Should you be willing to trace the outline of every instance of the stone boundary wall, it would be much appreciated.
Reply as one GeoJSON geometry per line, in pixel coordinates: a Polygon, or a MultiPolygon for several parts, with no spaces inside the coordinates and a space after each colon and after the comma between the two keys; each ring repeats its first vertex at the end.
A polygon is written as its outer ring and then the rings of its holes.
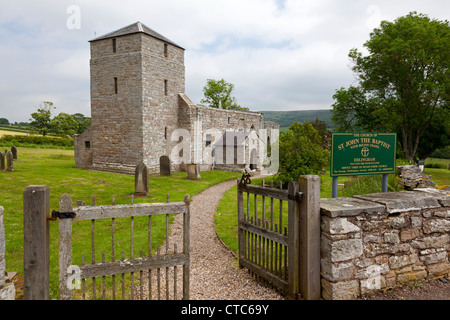
{"type": "Polygon", "coordinates": [[[387,289],[448,276],[450,272],[449,256],[450,248],[450,192],[429,188],[391,193],[380,193],[348,198],[321,199],[321,275],[322,297],[327,300],[345,300],[354,299],[375,291],[387,289]]]}

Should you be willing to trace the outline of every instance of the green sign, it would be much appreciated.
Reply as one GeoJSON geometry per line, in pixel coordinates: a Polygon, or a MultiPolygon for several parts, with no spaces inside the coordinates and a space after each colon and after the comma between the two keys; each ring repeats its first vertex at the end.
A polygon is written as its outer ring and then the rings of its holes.
{"type": "Polygon", "coordinates": [[[339,176],[362,175],[387,174],[396,172],[395,157],[396,159],[396,133],[332,133],[330,175],[334,177],[339,176]]]}

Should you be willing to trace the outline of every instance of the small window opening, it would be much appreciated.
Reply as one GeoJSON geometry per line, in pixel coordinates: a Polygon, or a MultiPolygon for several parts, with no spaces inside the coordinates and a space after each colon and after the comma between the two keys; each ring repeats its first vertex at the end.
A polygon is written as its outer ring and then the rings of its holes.
{"type": "Polygon", "coordinates": [[[114,90],[115,94],[118,94],[118,81],[117,77],[114,77],[114,90]]]}
{"type": "Polygon", "coordinates": [[[166,59],[168,56],[168,46],[165,42],[164,45],[164,55],[166,59]]]}
{"type": "Polygon", "coordinates": [[[167,127],[165,127],[164,132],[164,136],[166,140],[167,138],[167,127]]]}
{"type": "Polygon", "coordinates": [[[90,149],[90,141],[85,141],[85,149],[90,149]]]}
{"type": "Polygon", "coordinates": [[[117,49],[116,46],[116,39],[112,39],[112,44],[113,52],[115,53],[117,49]]]}
{"type": "Polygon", "coordinates": [[[205,147],[207,147],[211,145],[211,134],[206,134],[206,142],[205,147]]]}
{"type": "Polygon", "coordinates": [[[168,80],[164,80],[164,95],[167,96],[168,94],[168,80]]]}
{"type": "Polygon", "coordinates": [[[230,117],[228,117],[228,124],[230,124],[230,117]]]}

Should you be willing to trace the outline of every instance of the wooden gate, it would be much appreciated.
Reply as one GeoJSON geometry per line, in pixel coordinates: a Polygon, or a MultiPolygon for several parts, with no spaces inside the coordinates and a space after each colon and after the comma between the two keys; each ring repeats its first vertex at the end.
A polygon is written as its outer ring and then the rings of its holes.
{"type": "Polygon", "coordinates": [[[165,295],[165,299],[189,299],[189,270],[190,266],[189,243],[189,195],[185,197],[184,202],[150,203],[125,205],[95,206],[95,199],[92,206],[80,206],[72,208],[72,198],[67,194],[63,194],[59,201],[59,211],[52,214],[59,217],[59,290],[60,300],[73,299],[73,292],[74,282],[81,283],[82,299],[86,298],[86,287],[87,279],[92,279],[91,292],[88,297],[94,299],[105,298],[105,278],[111,276],[112,299],[125,299],[125,274],[130,274],[131,279],[127,285],[131,291],[127,297],[134,300],[138,295],[141,300],[147,293],[150,300],[152,296],[161,299],[161,270],[165,275],[165,287],[162,291],[165,295]],[[74,265],[72,259],[72,222],[87,220],[91,222],[91,263],[85,263],[83,254],[81,264],[74,265]],[[101,219],[109,219],[111,234],[111,261],[105,261],[105,254],[103,253],[101,262],[95,260],[95,225],[101,219]],[[130,255],[129,259],[125,259],[123,251],[120,259],[116,259],[115,246],[115,227],[118,219],[129,219],[130,223],[130,255]],[[140,257],[134,257],[134,218],[148,215],[148,224],[146,228],[148,232],[148,255],[144,257],[141,250],[140,257]],[[163,215],[166,219],[166,233],[165,252],[161,253],[159,247],[156,254],[152,254],[152,216],[163,215]],[[182,243],[182,251],[178,253],[176,243],[173,248],[169,250],[169,218],[171,214],[183,214],[182,243]],[[116,293],[116,280],[121,281],[121,296],[116,293]],[[144,293],[144,272],[147,273],[147,281],[148,291],[144,293]],[[179,288],[178,280],[181,276],[182,296],[176,294],[179,288]],[[135,290],[134,277],[137,273],[139,277],[139,284],[135,290]],[[156,289],[152,285],[152,271],[156,277],[156,289]],[[102,280],[102,285],[96,285],[96,280],[102,280]],[[96,287],[102,288],[100,293],[96,292],[96,287]],[[181,270],[176,268],[181,266],[181,270]]]}
{"type": "Polygon", "coordinates": [[[238,180],[238,218],[239,266],[247,268],[251,273],[278,288],[290,299],[298,298],[300,294],[305,299],[320,299],[320,181],[317,176],[302,176],[299,183],[295,181],[290,182],[287,190],[270,187],[262,186],[251,185],[238,180]]]}

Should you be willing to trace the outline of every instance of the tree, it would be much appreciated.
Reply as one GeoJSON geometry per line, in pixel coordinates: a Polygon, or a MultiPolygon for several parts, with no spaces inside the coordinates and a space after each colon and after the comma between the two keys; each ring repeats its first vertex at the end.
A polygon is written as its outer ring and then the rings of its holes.
{"type": "Polygon", "coordinates": [[[0,118],[0,124],[3,125],[8,125],[10,124],[8,119],[4,118],[0,118]]]}
{"type": "Polygon", "coordinates": [[[35,131],[45,136],[51,131],[51,124],[52,110],[57,109],[53,105],[53,103],[49,101],[44,101],[41,106],[37,111],[31,114],[31,118],[28,120],[31,120],[30,125],[33,131],[35,131]]]}
{"type": "Polygon", "coordinates": [[[200,101],[201,104],[205,104],[210,107],[222,109],[227,109],[248,110],[248,108],[242,107],[237,104],[236,98],[231,95],[234,88],[234,85],[225,81],[224,79],[218,80],[208,79],[206,84],[203,89],[204,96],[205,98],[200,101]]]}
{"type": "Polygon", "coordinates": [[[73,136],[78,131],[79,125],[77,121],[75,120],[73,116],[66,113],[60,113],[51,120],[50,125],[50,132],[57,136],[65,137],[69,136],[73,136]]]}
{"type": "Polygon", "coordinates": [[[84,132],[91,124],[91,118],[89,117],[87,117],[80,113],[76,113],[72,115],[73,119],[78,123],[78,128],[76,134],[80,134],[84,132]]]}
{"type": "Polygon", "coordinates": [[[322,169],[327,166],[329,159],[329,152],[323,149],[323,140],[317,131],[309,122],[302,123],[298,122],[294,122],[285,133],[281,133],[279,141],[279,172],[277,180],[282,181],[284,185],[293,180],[298,180],[300,175],[311,174],[317,174],[322,169]]]}
{"type": "Polygon", "coordinates": [[[364,56],[354,48],[350,51],[349,56],[354,64],[352,70],[356,73],[359,85],[348,89],[340,88],[333,97],[336,101],[333,105],[333,121],[342,128],[348,129],[397,131],[404,155],[409,160],[415,160],[420,144],[427,144],[427,131],[431,129],[438,116],[446,118],[450,116],[449,100],[450,90],[449,84],[450,40],[450,27],[448,21],[433,20],[424,15],[413,12],[408,15],[397,19],[393,22],[383,21],[380,26],[370,34],[370,40],[363,45],[370,54],[364,56]]]}

